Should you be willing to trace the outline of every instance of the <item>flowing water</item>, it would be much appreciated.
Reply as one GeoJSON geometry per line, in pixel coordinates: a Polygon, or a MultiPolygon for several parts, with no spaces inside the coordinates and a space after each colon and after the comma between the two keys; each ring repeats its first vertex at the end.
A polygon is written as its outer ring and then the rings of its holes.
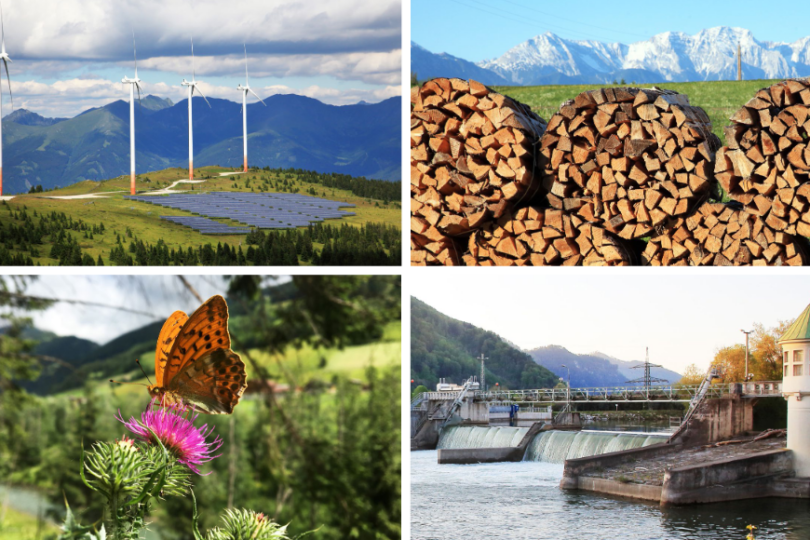
{"type": "Polygon", "coordinates": [[[636,448],[666,441],[668,434],[630,433],[595,431],[550,431],[537,434],[529,445],[524,460],[556,463],[562,463],[566,460],[636,448]]]}
{"type": "Polygon", "coordinates": [[[519,444],[530,428],[505,427],[457,426],[444,429],[441,434],[439,442],[437,447],[442,449],[471,448],[492,448],[513,447],[519,444]]]}
{"type": "Polygon", "coordinates": [[[419,451],[411,453],[411,539],[416,540],[455,540],[466,538],[499,540],[744,540],[747,533],[745,526],[752,523],[758,527],[757,540],[810,540],[810,501],[789,499],[764,499],[682,507],[662,508],[658,505],[583,492],[559,490],[563,464],[538,461],[468,465],[437,465],[437,451],[419,451]]]}

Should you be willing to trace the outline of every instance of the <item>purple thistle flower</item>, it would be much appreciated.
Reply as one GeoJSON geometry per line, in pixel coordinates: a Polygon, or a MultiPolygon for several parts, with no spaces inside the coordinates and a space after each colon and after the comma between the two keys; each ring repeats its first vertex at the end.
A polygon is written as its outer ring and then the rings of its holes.
{"type": "Polygon", "coordinates": [[[215,451],[219,449],[223,442],[218,436],[211,442],[205,440],[213,432],[214,426],[208,427],[207,424],[197,429],[193,424],[199,414],[190,415],[189,409],[176,404],[164,407],[157,407],[154,400],[142,415],[140,421],[131,416],[130,421],[125,421],[119,412],[116,418],[124,424],[127,429],[148,444],[154,444],[155,435],[168,451],[176,457],[178,462],[187,466],[195,473],[202,476],[197,465],[208,462],[221,455],[210,455],[215,451]]]}

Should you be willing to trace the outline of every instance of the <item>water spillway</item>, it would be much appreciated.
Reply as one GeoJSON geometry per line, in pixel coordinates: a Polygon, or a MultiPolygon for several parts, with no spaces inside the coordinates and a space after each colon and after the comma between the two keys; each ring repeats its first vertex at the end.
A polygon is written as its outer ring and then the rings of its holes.
{"type": "Polygon", "coordinates": [[[525,427],[509,427],[505,426],[499,427],[475,426],[454,426],[442,430],[437,447],[439,449],[498,448],[515,447],[519,445],[529,429],[525,427]]]}
{"type": "Polygon", "coordinates": [[[538,433],[529,445],[524,460],[529,461],[538,461],[554,463],[562,463],[567,459],[573,459],[619,451],[641,447],[666,441],[669,434],[608,432],[598,431],[552,431],[538,433]]]}

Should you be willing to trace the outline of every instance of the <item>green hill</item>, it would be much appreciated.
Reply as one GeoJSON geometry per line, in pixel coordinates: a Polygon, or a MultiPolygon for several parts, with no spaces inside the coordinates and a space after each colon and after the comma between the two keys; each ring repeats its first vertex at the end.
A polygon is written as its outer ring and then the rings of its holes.
{"type": "Polygon", "coordinates": [[[446,378],[449,382],[458,383],[470,376],[480,374],[480,361],[475,358],[482,353],[489,358],[486,363],[486,382],[490,388],[497,382],[503,388],[513,389],[553,387],[558,381],[557,377],[549,370],[536,364],[529,355],[514,348],[494,333],[448,317],[418,299],[411,297],[411,373],[415,385],[421,384],[433,389],[440,378],[446,378]]]}
{"type": "MultiPolygon", "coordinates": [[[[58,190],[18,195],[0,204],[0,265],[58,265],[81,266],[91,265],[210,266],[256,265],[263,266],[313,265],[399,265],[401,260],[401,183],[337,174],[324,174],[297,169],[252,169],[247,173],[219,167],[195,168],[195,176],[203,183],[178,185],[171,191],[196,195],[209,192],[298,193],[347,203],[353,215],[286,230],[270,229],[254,234],[208,235],[160,218],[164,216],[193,216],[191,212],[125,199],[129,192],[129,177],[119,177],[100,182],[84,181],[58,190]]],[[[167,169],[136,177],[136,187],[139,194],[163,188],[189,177],[185,169],[167,169]]],[[[231,225],[239,223],[217,218],[219,222],[231,225]]]]}

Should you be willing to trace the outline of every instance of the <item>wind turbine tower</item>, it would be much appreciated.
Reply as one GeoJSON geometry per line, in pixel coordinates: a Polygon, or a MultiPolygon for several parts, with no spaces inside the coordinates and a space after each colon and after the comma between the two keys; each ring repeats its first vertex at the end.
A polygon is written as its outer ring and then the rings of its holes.
{"type": "Polygon", "coordinates": [[[136,52],[134,30],[133,33],[133,51],[135,62],[135,74],[134,78],[123,77],[122,84],[129,84],[130,88],[130,152],[131,178],[130,189],[131,195],[136,195],[136,183],[135,179],[136,175],[135,160],[135,120],[134,97],[135,91],[137,88],[139,103],[140,101],[140,81],[137,70],[137,57],[136,52]]]}
{"type": "Polygon", "coordinates": [[[195,90],[201,95],[210,108],[210,104],[207,99],[198,87],[198,82],[196,81],[196,77],[194,64],[193,37],[191,39],[192,65],[192,79],[190,82],[183,79],[182,85],[188,87],[188,117],[189,139],[189,179],[193,180],[194,176],[193,167],[193,134],[192,111],[192,98],[195,90]]]}
{"type": "MultiPolygon", "coordinates": [[[[0,40],[0,60],[2,60],[3,66],[5,68],[8,84],[12,110],[13,110],[13,97],[10,84],[10,78],[8,68],[8,64],[11,60],[5,49],[2,7],[0,3],[0,31],[1,35],[0,40]]],[[[0,72],[0,196],[2,196],[2,72],[0,72]]]]}
{"type": "Polygon", "coordinates": [[[244,86],[240,84],[237,89],[241,91],[243,95],[242,114],[243,112],[243,134],[244,156],[244,172],[248,172],[248,148],[247,125],[246,101],[248,92],[249,93],[253,94],[262,104],[266,106],[262,99],[249,87],[248,76],[248,67],[247,62],[246,43],[245,46],[245,57],[246,79],[244,86]]]}

